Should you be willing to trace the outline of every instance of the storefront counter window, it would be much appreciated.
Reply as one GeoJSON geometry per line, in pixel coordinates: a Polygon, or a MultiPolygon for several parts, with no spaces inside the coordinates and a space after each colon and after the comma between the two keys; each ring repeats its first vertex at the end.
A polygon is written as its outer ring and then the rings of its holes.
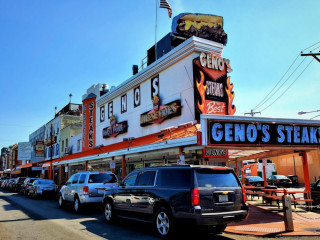
{"type": "Polygon", "coordinates": [[[92,163],[88,162],[88,171],[108,171],[110,170],[110,166],[109,162],[105,161],[100,161],[102,162],[94,162],[92,163]]]}
{"type": "Polygon", "coordinates": [[[80,171],[85,171],[85,164],[83,163],[84,164],[70,165],[69,170],[69,175],[70,177],[74,174],[80,171]]]}

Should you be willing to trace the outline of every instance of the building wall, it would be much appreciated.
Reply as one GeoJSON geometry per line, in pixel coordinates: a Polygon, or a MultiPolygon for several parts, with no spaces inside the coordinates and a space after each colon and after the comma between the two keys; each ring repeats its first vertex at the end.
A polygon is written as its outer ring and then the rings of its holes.
{"type": "Polygon", "coordinates": [[[117,119],[117,122],[128,121],[128,131],[115,137],[105,138],[102,135],[103,129],[111,125],[108,118],[108,103],[111,101],[105,101],[102,105],[98,103],[97,118],[96,116],[97,122],[96,145],[108,145],[114,143],[123,141],[123,138],[135,137],[136,138],[158,132],[162,129],[193,121],[195,120],[194,111],[194,102],[193,75],[192,60],[200,55],[198,53],[194,52],[173,65],[160,72],[156,73],[153,77],[159,74],[159,92],[161,105],[165,105],[175,100],[181,100],[181,115],[164,121],[159,124],[154,124],[143,127],[140,126],[140,114],[153,110],[153,105],[151,97],[151,77],[147,79],[142,83],[134,87],[140,86],[141,98],[141,103],[139,107],[134,108],[134,88],[127,91],[112,99],[113,103],[113,112],[117,119]],[[127,112],[121,114],[121,96],[127,93],[127,112]],[[105,107],[105,121],[100,123],[100,113],[99,108],[103,106],[105,107]]]}
{"type": "MultiPolygon", "coordinates": [[[[271,158],[269,159],[271,160],[275,163],[276,167],[277,174],[289,176],[287,175],[295,175],[295,170],[293,169],[296,169],[296,174],[298,178],[299,183],[304,183],[304,178],[302,162],[302,157],[297,153],[293,154],[287,155],[271,158]]],[[[314,150],[309,152],[308,153],[308,158],[309,178],[312,183],[313,182],[320,177],[320,151],[318,150],[314,150]]]]}
{"type": "Polygon", "coordinates": [[[80,124],[74,124],[66,127],[61,130],[60,141],[60,156],[64,156],[68,154],[75,153],[74,151],[73,153],[73,140],[72,140],[74,136],[78,136],[82,131],[82,125],[80,124]],[[66,146],[66,142],[68,142],[68,146],[66,146]]]}
{"type": "MultiPolygon", "coordinates": [[[[59,116],[49,121],[45,126],[45,141],[49,141],[51,136],[51,123],[52,125],[52,136],[57,138],[57,140],[55,144],[53,144],[53,151],[52,158],[55,159],[60,157],[60,141],[61,123],[61,116],[59,116]]],[[[47,146],[45,146],[45,160],[50,160],[50,152],[51,146],[49,145],[47,146]]]]}
{"type": "Polygon", "coordinates": [[[31,162],[33,162],[40,161],[44,159],[44,155],[40,157],[37,157],[35,152],[36,142],[39,141],[44,141],[45,135],[45,125],[44,125],[29,135],[29,142],[31,143],[32,147],[31,158],[31,162]]]}
{"type": "Polygon", "coordinates": [[[75,153],[82,152],[82,132],[79,133],[70,138],[70,147],[72,147],[72,151],[73,155],[75,153]]]}

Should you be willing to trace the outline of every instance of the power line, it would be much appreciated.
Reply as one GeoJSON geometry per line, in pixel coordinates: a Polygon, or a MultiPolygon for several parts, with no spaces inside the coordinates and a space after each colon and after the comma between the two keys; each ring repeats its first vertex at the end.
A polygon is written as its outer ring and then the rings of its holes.
{"type": "Polygon", "coordinates": [[[300,55],[299,53],[293,62],[282,77],[281,78],[272,89],[264,98],[264,99],[259,102],[253,109],[254,110],[263,105],[266,101],[265,101],[266,99],[273,91],[278,85],[282,80],[288,72],[290,69],[294,64],[300,55]]]}
{"type": "Polygon", "coordinates": [[[291,77],[298,69],[302,64],[305,61],[306,57],[300,62],[300,63],[293,71],[289,76],[276,90],[272,95],[261,104],[260,104],[259,108],[260,108],[275,95],[283,86],[291,77]]]}
{"type": "Polygon", "coordinates": [[[320,41],[316,43],[303,50],[302,51],[302,52],[318,44],[319,42],[320,44],[320,41]]]}
{"type": "Polygon", "coordinates": [[[262,112],[268,108],[272,105],[279,99],[280,99],[281,96],[282,97],[289,88],[296,82],[303,73],[309,66],[314,59],[312,59],[304,69],[294,81],[289,85],[281,95],[279,95],[279,97],[274,100],[272,103],[262,110],[260,111],[262,112]]]}

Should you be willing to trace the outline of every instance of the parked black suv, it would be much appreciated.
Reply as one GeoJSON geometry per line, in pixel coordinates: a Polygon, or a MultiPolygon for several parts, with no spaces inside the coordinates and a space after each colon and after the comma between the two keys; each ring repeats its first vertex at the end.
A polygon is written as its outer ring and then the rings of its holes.
{"type": "Polygon", "coordinates": [[[160,236],[165,237],[171,235],[177,224],[191,224],[207,228],[211,232],[217,234],[223,232],[228,223],[242,220],[246,218],[248,214],[248,207],[245,192],[236,176],[231,168],[203,166],[195,165],[182,165],[178,166],[165,166],[145,168],[131,172],[117,187],[105,190],[104,199],[104,218],[106,222],[111,222],[117,217],[125,218],[143,221],[153,222],[155,228],[160,236]]]}

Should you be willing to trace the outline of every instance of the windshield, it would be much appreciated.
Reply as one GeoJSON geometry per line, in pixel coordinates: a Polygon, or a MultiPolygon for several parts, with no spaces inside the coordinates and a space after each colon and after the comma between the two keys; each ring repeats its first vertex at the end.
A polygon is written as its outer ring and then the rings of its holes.
{"type": "Polygon", "coordinates": [[[235,176],[232,172],[225,170],[202,169],[201,169],[197,170],[196,171],[196,175],[199,187],[239,187],[239,184],[236,177],[235,176]]]}
{"type": "Polygon", "coordinates": [[[89,181],[87,182],[92,183],[116,183],[117,181],[116,176],[113,174],[109,174],[104,173],[100,174],[90,174],[89,181]]]}

